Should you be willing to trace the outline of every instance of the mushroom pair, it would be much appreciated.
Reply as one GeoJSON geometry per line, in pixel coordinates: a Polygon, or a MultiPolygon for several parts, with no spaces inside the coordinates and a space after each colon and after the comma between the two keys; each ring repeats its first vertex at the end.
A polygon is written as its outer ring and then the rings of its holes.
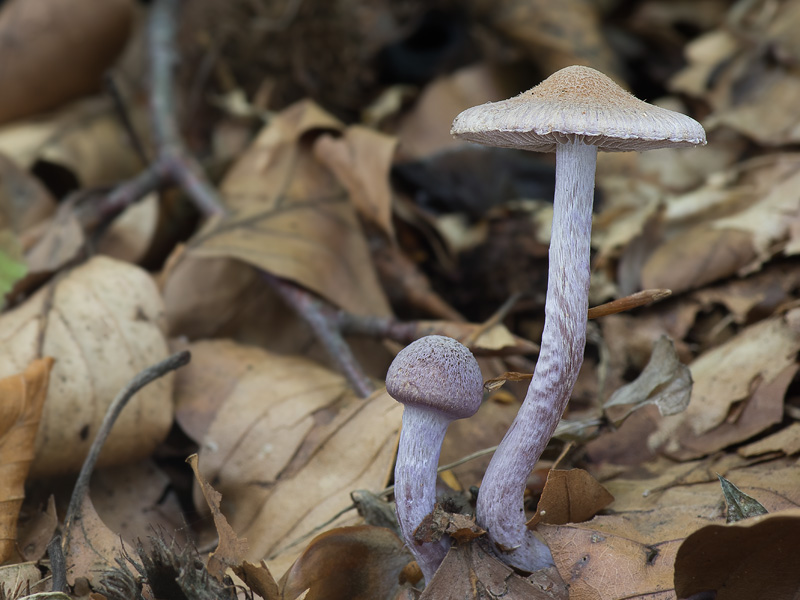
{"type": "MultiPolygon", "coordinates": [[[[477,503],[477,523],[487,531],[501,558],[511,566],[530,572],[553,565],[549,549],[526,525],[523,498],[526,480],[547,445],[565,409],[582,364],[585,343],[590,275],[590,245],[594,180],[597,151],[638,151],[705,144],[705,133],[701,125],[689,117],[639,101],[597,70],[575,65],[561,70],[530,90],[508,100],[470,108],[456,117],[451,132],[457,138],[492,146],[556,153],[556,178],[544,328],[536,367],[522,407],[495,453],[483,479],[477,503]]],[[[428,581],[431,565],[422,569],[428,581]]],[[[403,469],[398,454],[398,472],[403,469]]],[[[436,464],[429,465],[435,475],[436,464]]]]}

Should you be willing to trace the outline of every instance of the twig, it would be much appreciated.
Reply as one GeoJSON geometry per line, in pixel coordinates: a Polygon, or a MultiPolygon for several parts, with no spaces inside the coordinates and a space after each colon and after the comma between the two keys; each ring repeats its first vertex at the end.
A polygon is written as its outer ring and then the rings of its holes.
{"type": "Polygon", "coordinates": [[[671,295],[672,291],[668,289],[651,289],[641,291],[633,294],[589,309],[588,314],[588,319],[595,319],[600,317],[618,313],[649,304],[667,297],[671,295]]]}
{"type": "Polygon", "coordinates": [[[189,351],[181,351],[145,369],[136,375],[119,393],[114,399],[108,408],[101,425],[86,457],[76,481],[65,518],[65,530],[69,529],[80,509],[84,499],[88,495],[90,479],[101,450],[121,412],[132,397],[141,389],[151,382],[184,365],[188,364],[191,356],[189,351]]]}
{"type": "Polygon", "coordinates": [[[284,300],[288,304],[295,309],[309,325],[330,356],[334,358],[350,384],[362,398],[369,397],[377,388],[363,371],[343,336],[333,320],[327,317],[330,312],[325,310],[327,303],[301,288],[263,271],[263,276],[270,285],[284,300]]]}
{"type": "Polygon", "coordinates": [[[47,549],[50,562],[50,570],[52,574],[52,592],[67,592],[66,562],[61,544],[62,538],[60,534],[55,534],[48,544],[47,549]]]}

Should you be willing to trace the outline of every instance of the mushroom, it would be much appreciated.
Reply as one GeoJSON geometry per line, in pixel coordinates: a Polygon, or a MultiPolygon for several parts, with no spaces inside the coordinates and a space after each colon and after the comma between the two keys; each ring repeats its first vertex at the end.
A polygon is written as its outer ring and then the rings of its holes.
{"type": "Polygon", "coordinates": [[[468,349],[456,340],[444,336],[432,335],[418,339],[398,353],[388,371],[386,381],[387,392],[396,400],[405,405],[395,471],[395,497],[397,518],[403,536],[410,550],[416,559],[427,582],[431,580],[448,550],[448,540],[419,544],[414,538],[414,532],[426,516],[434,510],[436,499],[437,467],[442,443],[450,421],[473,416],[480,406],[483,394],[483,379],[476,360],[468,349]]]}
{"type": "Polygon", "coordinates": [[[455,137],[485,145],[556,153],[556,179],[544,327],[538,360],[524,403],[491,460],[480,489],[477,505],[478,524],[485,529],[505,562],[527,572],[553,565],[549,549],[526,525],[523,496],[527,478],[543,452],[566,407],[584,357],[590,274],[590,242],[594,181],[597,151],[636,151],[706,144],[703,126],[687,116],[641,102],[598,71],[584,66],[571,66],[558,71],[532,89],[513,98],[470,108],[457,116],[450,131],[455,137]]]}

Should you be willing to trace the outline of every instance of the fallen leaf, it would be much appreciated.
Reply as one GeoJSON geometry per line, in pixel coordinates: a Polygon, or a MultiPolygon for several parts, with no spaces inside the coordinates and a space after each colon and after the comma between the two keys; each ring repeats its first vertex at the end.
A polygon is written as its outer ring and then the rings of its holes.
{"type": "Polygon", "coordinates": [[[232,567],[237,576],[241,578],[248,588],[264,600],[281,600],[280,590],[277,583],[264,562],[262,560],[258,565],[245,561],[238,565],[232,567]]]}
{"type": "Polygon", "coordinates": [[[599,482],[586,471],[582,469],[559,470],[551,469],[548,474],[546,483],[534,515],[527,524],[528,529],[534,529],[538,523],[557,524],[574,523],[588,521],[615,499],[599,482]]]}
{"type": "Polygon", "coordinates": [[[378,598],[391,598],[398,591],[400,573],[413,559],[405,548],[402,540],[390,530],[366,525],[332,529],[314,538],[280,581],[282,600],[293,600],[308,589],[306,600],[372,600],[378,598]]]}
{"type": "Polygon", "coordinates": [[[334,173],[342,185],[348,190],[351,199],[362,218],[376,225],[390,241],[394,239],[394,227],[392,221],[392,190],[389,183],[389,175],[393,157],[397,144],[397,139],[362,126],[354,125],[345,129],[340,139],[324,133],[314,144],[314,155],[334,173]]]}
{"type": "Polygon", "coordinates": [[[131,205],[111,223],[97,243],[97,252],[117,259],[136,264],[144,258],[153,241],[159,220],[159,201],[157,194],[153,193],[131,205]]]}
{"type": "MultiPolygon", "coordinates": [[[[303,358],[280,356],[257,348],[244,349],[226,340],[192,343],[193,369],[183,375],[202,374],[200,386],[184,382],[179,389],[179,407],[188,399],[183,393],[204,388],[198,401],[213,418],[204,435],[200,450],[200,471],[223,495],[222,509],[237,534],[249,540],[248,561],[265,558],[272,573],[283,573],[302,550],[292,543],[329,520],[351,503],[350,492],[357,489],[383,489],[391,467],[403,407],[381,390],[367,399],[358,399],[341,376],[303,358]],[[234,365],[237,355],[243,364],[216,372],[220,380],[213,382],[214,363],[234,365]],[[214,397],[217,393],[223,396],[221,403],[214,397]]],[[[329,528],[342,524],[342,517],[325,526],[329,528]]],[[[198,431],[207,427],[200,422],[198,431]]]]}
{"type": "Polygon", "coordinates": [[[54,496],[48,498],[46,510],[42,511],[37,511],[27,523],[21,525],[19,529],[18,543],[24,559],[30,561],[39,561],[46,555],[47,547],[58,527],[59,523],[54,496]]]}
{"type": "Polygon", "coordinates": [[[751,457],[772,452],[781,452],[787,455],[792,455],[800,452],[800,423],[795,422],[783,429],[775,433],[764,438],[741,447],[736,450],[739,454],[746,457],[751,457]]]}
{"type": "Polygon", "coordinates": [[[530,577],[533,581],[519,576],[509,567],[485,550],[480,539],[471,543],[451,547],[443,562],[421,596],[419,600],[492,600],[496,599],[511,600],[565,600],[572,597],[556,572],[543,571],[530,577]]]}
{"type": "MultiPolygon", "coordinates": [[[[55,202],[50,193],[41,182],[2,153],[0,153],[0,229],[8,228],[18,234],[25,232],[51,215],[55,210],[55,202]]],[[[27,249],[24,244],[22,249],[27,249]]]]}
{"type": "Polygon", "coordinates": [[[591,521],[583,525],[541,525],[537,530],[542,534],[551,550],[557,568],[570,590],[570,599],[583,600],[615,600],[619,598],[663,598],[675,597],[669,594],[673,589],[673,564],[681,541],[667,540],[659,543],[647,544],[619,535],[593,530],[591,521]]]}
{"type": "MultiPolygon", "coordinates": [[[[141,159],[127,140],[129,136],[110,98],[102,97],[82,100],[69,105],[56,112],[34,119],[10,123],[0,128],[0,151],[16,162],[20,168],[31,169],[37,161],[58,165],[74,176],[79,184],[86,187],[113,185],[120,181],[137,175],[141,170],[141,159]]],[[[146,140],[148,130],[144,106],[130,105],[130,117],[136,131],[146,140]]]]}
{"type": "Polygon", "coordinates": [[[727,507],[727,515],[726,522],[731,523],[740,521],[750,517],[759,516],[768,512],[760,502],[743,492],[731,482],[720,475],[718,475],[727,507]]]}
{"type": "Polygon", "coordinates": [[[21,248],[19,242],[12,232],[5,230],[0,230],[0,304],[4,304],[5,295],[12,290],[17,283],[27,274],[28,270],[26,263],[22,258],[21,248]]]}
{"type": "Polygon", "coordinates": [[[121,538],[104,524],[98,515],[87,493],[84,498],[72,522],[66,524],[63,535],[62,546],[67,567],[67,580],[70,585],[74,585],[76,579],[82,577],[91,580],[99,577],[101,573],[116,566],[115,557],[122,556],[124,552],[121,538]]]}
{"type": "Polygon", "coordinates": [[[36,563],[30,562],[24,562],[0,567],[0,591],[4,592],[11,598],[16,598],[32,592],[42,591],[45,587],[41,572],[36,563]]]}
{"type": "Polygon", "coordinates": [[[186,252],[173,263],[170,277],[181,276],[180,271],[195,266],[194,276],[209,279],[202,262],[181,264],[185,258],[230,258],[239,260],[306,287],[344,309],[355,314],[387,315],[391,312],[371,263],[369,251],[352,202],[328,169],[316,160],[304,140],[315,131],[341,130],[343,125],[311,102],[301,102],[291,106],[275,117],[227,174],[221,185],[221,193],[230,212],[227,216],[210,220],[187,245],[186,252]]]}
{"type": "Polygon", "coordinates": [[[746,519],[730,525],[709,525],[692,534],[680,545],[675,564],[675,590],[680,598],[687,598],[700,593],[712,594],[718,600],[748,600],[754,598],[795,598],[800,587],[800,572],[796,567],[796,559],[800,554],[800,508],[746,519]]]}
{"type": "MultiPolygon", "coordinates": [[[[36,456],[31,467],[33,477],[78,471],[111,400],[136,373],[168,355],[163,333],[163,304],[153,282],[147,273],[136,266],[97,256],[85,264],[61,276],[29,298],[26,302],[0,316],[0,375],[15,373],[35,358],[47,355],[56,359],[36,444],[36,456]]],[[[169,431],[172,421],[172,377],[168,375],[139,392],[119,418],[100,456],[100,465],[129,462],[149,455],[169,431]]]]}
{"type": "Polygon", "coordinates": [[[684,411],[689,404],[692,387],[692,377],[689,368],[682,364],[678,358],[671,340],[663,335],[655,344],[647,366],[634,381],[616,390],[604,404],[604,410],[617,425],[631,412],[648,403],[655,403],[662,416],[673,415],[684,411]],[[621,415],[610,408],[633,404],[621,415]]]}
{"type": "Polygon", "coordinates": [[[199,484],[203,496],[211,512],[219,540],[217,547],[209,556],[207,568],[210,574],[219,581],[223,581],[226,568],[241,564],[248,547],[246,540],[238,538],[220,510],[220,502],[222,497],[199,472],[197,455],[193,454],[187,460],[199,484]]]}
{"type": "Polygon", "coordinates": [[[0,564],[6,561],[15,553],[17,536],[17,520],[25,495],[24,486],[34,454],[34,445],[46,397],[53,358],[35,359],[21,374],[0,378],[0,432],[0,564]]]}
{"type": "Polygon", "coordinates": [[[98,90],[104,73],[123,49],[132,25],[133,13],[129,0],[115,0],[97,5],[91,0],[26,1],[14,0],[4,4],[0,17],[0,54],[14,58],[0,62],[0,87],[6,91],[0,99],[0,123],[55,108],[69,100],[98,90]]]}

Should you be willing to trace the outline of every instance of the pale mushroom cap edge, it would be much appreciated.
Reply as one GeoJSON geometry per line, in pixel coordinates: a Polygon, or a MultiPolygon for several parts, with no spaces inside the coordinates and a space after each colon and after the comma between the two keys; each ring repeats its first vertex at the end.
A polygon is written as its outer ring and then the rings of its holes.
{"type": "Polygon", "coordinates": [[[558,71],[533,88],[507,100],[479,105],[463,111],[454,120],[451,132],[455,137],[489,146],[521,149],[544,152],[554,152],[557,144],[581,138],[584,143],[594,145],[605,151],[641,151],[672,147],[704,145],[706,141],[705,132],[700,123],[685,115],[649,104],[636,98],[602,73],[588,67],[572,66],[558,71]]]}

